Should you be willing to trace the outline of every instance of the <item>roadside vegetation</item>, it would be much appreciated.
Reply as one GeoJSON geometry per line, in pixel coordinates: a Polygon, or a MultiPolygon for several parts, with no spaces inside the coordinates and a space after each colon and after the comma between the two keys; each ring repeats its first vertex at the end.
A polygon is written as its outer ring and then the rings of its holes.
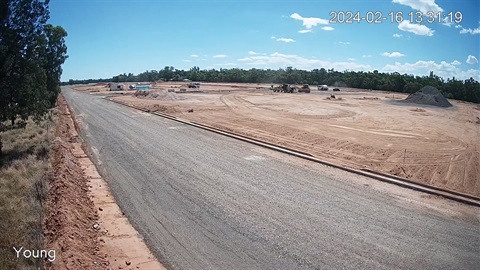
{"type": "Polygon", "coordinates": [[[31,117],[35,120],[40,120],[55,104],[57,97],[60,92],[60,77],[62,73],[61,66],[67,58],[65,40],[67,33],[62,27],[52,25],[47,23],[49,16],[48,1],[34,0],[9,0],[0,2],[0,125],[1,129],[4,122],[8,120],[13,127],[17,120],[25,121],[31,117]]]}
{"type": "Polygon", "coordinates": [[[0,269],[38,269],[43,264],[40,260],[23,258],[17,259],[13,248],[43,249],[43,239],[42,224],[45,211],[44,204],[46,199],[48,179],[52,176],[50,157],[50,147],[54,137],[54,122],[49,119],[41,121],[37,124],[30,120],[24,125],[11,127],[1,134],[3,143],[3,153],[0,157],[0,229],[2,237],[0,237],[0,269]]]}
{"type": "Polygon", "coordinates": [[[43,268],[42,262],[31,257],[17,259],[13,247],[34,250],[43,249],[42,228],[47,182],[52,173],[49,160],[50,144],[53,138],[53,126],[51,118],[60,89],[61,66],[67,58],[65,40],[67,33],[62,27],[48,24],[49,14],[49,1],[37,0],[0,0],[0,200],[0,269],[34,269],[43,268]]]}

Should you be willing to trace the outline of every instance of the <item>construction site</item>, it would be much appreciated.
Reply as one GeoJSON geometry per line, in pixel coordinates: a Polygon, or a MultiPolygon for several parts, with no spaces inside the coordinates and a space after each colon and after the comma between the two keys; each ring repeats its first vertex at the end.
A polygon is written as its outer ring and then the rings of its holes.
{"type": "MultiPolygon", "coordinates": [[[[480,142],[477,137],[480,132],[480,105],[452,100],[449,101],[453,106],[447,108],[408,102],[406,94],[345,88],[325,91],[310,87],[308,92],[299,87],[286,85],[207,83],[198,84],[193,88],[184,83],[163,82],[153,84],[149,91],[128,91],[115,94],[112,99],[147,109],[152,112],[158,111],[187,120],[193,121],[297,150],[330,162],[357,169],[365,169],[397,176],[433,186],[476,196],[480,195],[480,142]]],[[[103,85],[89,85],[75,88],[81,91],[88,91],[94,94],[110,94],[103,85]]]]}

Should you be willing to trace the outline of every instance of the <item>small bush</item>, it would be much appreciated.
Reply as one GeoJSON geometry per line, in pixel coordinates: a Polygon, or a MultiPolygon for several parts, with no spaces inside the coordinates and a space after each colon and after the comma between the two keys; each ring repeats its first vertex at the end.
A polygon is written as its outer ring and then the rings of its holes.
{"type": "Polygon", "coordinates": [[[35,151],[36,158],[40,160],[44,160],[48,159],[49,150],[49,146],[44,144],[39,146],[38,146],[35,151]]]}

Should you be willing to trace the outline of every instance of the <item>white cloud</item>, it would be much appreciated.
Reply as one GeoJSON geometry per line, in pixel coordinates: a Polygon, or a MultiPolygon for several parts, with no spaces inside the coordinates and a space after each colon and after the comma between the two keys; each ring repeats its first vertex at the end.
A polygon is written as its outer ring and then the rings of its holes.
{"type": "Polygon", "coordinates": [[[362,55],[362,58],[370,58],[373,56],[371,55],[362,55]]]}
{"type": "Polygon", "coordinates": [[[329,23],[329,21],[325,19],[318,18],[312,17],[303,17],[297,13],[294,13],[290,15],[290,18],[297,20],[301,20],[303,24],[307,29],[311,29],[311,28],[320,24],[321,25],[328,25],[329,23]]]}
{"type": "Polygon", "coordinates": [[[343,42],[342,41],[338,42],[340,44],[345,45],[349,45],[352,43],[348,42],[343,42]]]}
{"type": "Polygon", "coordinates": [[[430,11],[435,12],[433,13],[441,12],[444,10],[434,2],[436,1],[434,0],[394,0],[391,2],[411,7],[413,9],[418,10],[425,14],[430,11]]]}
{"type": "Polygon", "coordinates": [[[462,27],[461,32],[460,30],[460,34],[466,34],[468,33],[472,35],[480,34],[480,27],[473,29],[468,28],[468,29],[462,27]]]}
{"type": "Polygon", "coordinates": [[[304,34],[302,33],[307,33],[312,32],[312,29],[306,29],[302,30],[298,31],[298,32],[304,34]]]}
{"type": "Polygon", "coordinates": [[[224,58],[228,57],[228,55],[222,54],[216,54],[218,55],[214,55],[213,58],[224,58]]]}
{"type": "Polygon", "coordinates": [[[397,52],[393,52],[389,53],[390,52],[385,52],[383,53],[382,54],[382,55],[388,57],[393,58],[397,58],[404,57],[405,55],[405,54],[397,52]]]}
{"type": "Polygon", "coordinates": [[[394,52],[388,53],[390,52],[385,52],[380,55],[392,58],[397,58],[404,57],[405,55],[399,52],[394,52]]]}
{"type": "Polygon", "coordinates": [[[417,35],[420,35],[433,36],[434,30],[431,29],[424,25],[410,23],[409,21],[405,20],[398,25],[398,29],[402,30],[403,31],[411,32],[417,35]]]}
{"type": "Polygon", "coordinates": [[[184,62],[190,63],[192,61],[190,60],[181,60],[184,62]]]}
{"type": "Polygon", "coordinates": [[[393,37],[398,38],[400,38],[404,35],[400,34],[396,34],[398,33],[394,34],[393,33],[393,37]]]}
{"type": "Polygon", "coordinates": [[[477,58],[476,57],[472,55],[468,55],[466,62],[466,63],[471,64],[477,64],[478,62],[477,58]]]}
{"type": "Polygon", "coordinates": [[[468,79],[472,77],[477,80],[480,80],[480,69],[475,69],[463,70],[459,68],[456,62],[449,63],[445,61],[441,61],[439,64],[434,61],[425,61],[421,60],[414,63],[401,63],[397,62],[392,65],[390,64],[385,66],[382,70],[384,72],[398,72],[402,74],[412,74],[420,76],[428,76],[430,71],[432,71],[437,75],[444,78],[450,78],[454,77],[461,80],[468,79]]]}
{"type": "Polygon", "coordinates": [[[456,60],[454,60],[451,64],[455,66],[461,65],[461,62],[460,62],[456,60]]]}
{"type": "Polygon", "coordinates": [[[351,61],[356,61],[356,59],[354,58],[349,58],[346,60],[351,61]]]}
{"type": "Polygon", "coordinates": [[[333,31],[334,29],[334,28],[329,26],[325,26],[321,28],[322,30],[329,31],[333,31]]]}
{"type": "Polygon", "coordinates": [[[456,29],[460,28],[464,28],[460,25],[456,25],[455,27],[456,29]]]}
{"type": "Polygon", "coordinates": [[[323,67],[333,68],[337,70],[362,70],[366,71],[371,69],[370,65],[365,65],[352,62],[338,62],[324,61],[312,58],[307,58],[296,55],[292,55],[275,52],[269,55],[260,55],[250,56],[245,58],[237,59],[239,62],[243,62],[244,65],[256,67],[261,66],[264,68],[275,68],[291,66],[295,68],[305,69],[309,69],[323,67]]]}
{"type": "Polygon", "coordinates": [[[198,55],[194,54],[190,55],[192,58],[198,58],[198,55]]]}
{"type": "Polygon", "coordinates": [[[249,55],[253,55],[251,56],[256,55],[268,55],[265,53],[261,53],[253,51],[248,51],[247,54],[249,55]]]}
{"type": "Polygon", "coordinates": [[[448,16],[446,17],[442,20],[442,24],[446,26],[450,27],[454,24],[453,23],[452,21],[448,16]]]}
{"type": "Polygon", "coordinates": [[[287,43],[295,42],[296,41],[290,38],[279,38],[275,40],[287,43]]]}

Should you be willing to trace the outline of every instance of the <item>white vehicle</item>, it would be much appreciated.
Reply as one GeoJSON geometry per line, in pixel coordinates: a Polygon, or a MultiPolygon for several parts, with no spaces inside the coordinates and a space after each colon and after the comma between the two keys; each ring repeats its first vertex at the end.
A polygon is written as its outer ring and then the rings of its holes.
{"type": "Polygon", "coordinates": [[[318,90],[321,91],[327,91],[328,90],[328,86],[326,85],[318,85],[318,90]]]}

